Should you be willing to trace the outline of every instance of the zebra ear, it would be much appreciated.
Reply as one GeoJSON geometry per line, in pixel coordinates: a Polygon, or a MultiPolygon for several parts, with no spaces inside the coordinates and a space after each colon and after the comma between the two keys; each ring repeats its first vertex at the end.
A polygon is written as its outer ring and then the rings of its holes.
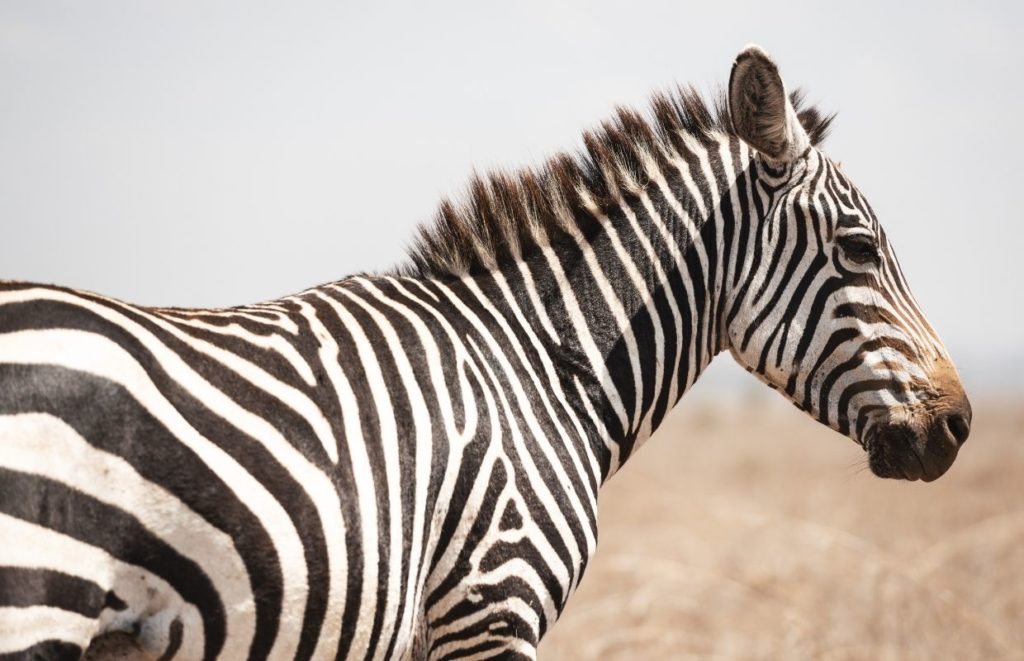
{"type": "Polygon", "coordinates": [[[731,120],[738,136],[769,159],[778,163],[787,163],[802,155],[811,143],[786,93],[785,87],[776,65],[770,56],[758,46],[750,45],[740,52],[733,65],[730,77],[728,97],[731,120]]]}

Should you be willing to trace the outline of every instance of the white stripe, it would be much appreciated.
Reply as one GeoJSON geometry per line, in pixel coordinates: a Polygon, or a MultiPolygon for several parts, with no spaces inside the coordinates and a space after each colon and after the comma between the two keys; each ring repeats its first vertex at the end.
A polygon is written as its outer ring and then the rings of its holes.
{"type": "Polygon", "coordinates": [[[30,606],[26,607],[0,607],[0,653],[8,653],[20,651],[44,640],[59,640],[75,644],[84,649],[96,631],[98,625],[97,621],[77,613],[48,606],[30,606]]]}

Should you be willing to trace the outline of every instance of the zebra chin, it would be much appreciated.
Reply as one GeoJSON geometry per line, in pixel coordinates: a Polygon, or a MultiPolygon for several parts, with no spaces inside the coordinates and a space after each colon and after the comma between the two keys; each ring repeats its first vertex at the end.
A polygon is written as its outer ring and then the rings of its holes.
{"type": "Polygon", "coordinates": [[[864,445],[867,450],[870,470],[878,477],[930,482],[937,479],[947,472],[954,462],[970,431],[971,411],[969,403],[964,398],[961,403],[950,410],[929,415],[927,424],[919,426],[904,422],[884,423],[873,429],[866,439],[864,445]]]}

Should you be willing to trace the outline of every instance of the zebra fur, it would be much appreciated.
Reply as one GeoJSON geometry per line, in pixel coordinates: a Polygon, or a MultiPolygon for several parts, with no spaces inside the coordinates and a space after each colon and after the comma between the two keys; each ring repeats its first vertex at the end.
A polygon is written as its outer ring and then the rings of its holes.
{"type": "Polygon", "coordinates": [[[692,89],[655,97],[649,119],[627,109],[585,139],[585,155],[554,158],[541,169],[477,179],[464,204],[445,203],[433,224],[422,228],[408,262],[389,273],[357,275],[267,303],[217,310],[146,308],[85,291],[28,283],[0,282],[0,540],[0,658],[75,659],[119,646],[153,659],[385,659],[536,658],[538,643],[565,607],[597,545],[597,491],[644,442],[717,354],[725,351],[802,409],[864,446],[877,475],[932,480],[949,468],[970,424],[970,409],[949,356],[914,301],[873,212],[847,177],[818,148],[832,120],[787,95],[773,60],[755,46],[738,55],[727,99],[709,108],[692,89]]]}

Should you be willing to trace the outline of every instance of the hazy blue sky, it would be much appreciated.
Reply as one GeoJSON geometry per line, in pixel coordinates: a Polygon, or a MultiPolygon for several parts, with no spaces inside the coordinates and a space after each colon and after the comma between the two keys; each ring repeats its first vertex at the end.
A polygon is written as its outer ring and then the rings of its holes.
{"type": "Polygon", "coordinates": [[[758,42],[775,55],[790,86],[803,86],[824,108],[840,112],[827,148],[865,192],[893,240],[912,287],[959,364],[968,386],[1021,385],[1024,370],[1020,153],[1024,136],[1024,3],[846,3],[826,10],[811,2],[563,2],[366,4],[313,2],[3,1],[0,5],[0,277],[62,283],[149,304],[224,305],[271,298],[356,271],[389,266],[399,260],[414,225],[430,216],[440,195],[458,191],[473,167],[524,164],[578,143],[580,131],[608,114],[614,103],[639,104],[655,89],[682,80],[710,89],[726,80],[733,55],[748,42],[758,42]]]}

